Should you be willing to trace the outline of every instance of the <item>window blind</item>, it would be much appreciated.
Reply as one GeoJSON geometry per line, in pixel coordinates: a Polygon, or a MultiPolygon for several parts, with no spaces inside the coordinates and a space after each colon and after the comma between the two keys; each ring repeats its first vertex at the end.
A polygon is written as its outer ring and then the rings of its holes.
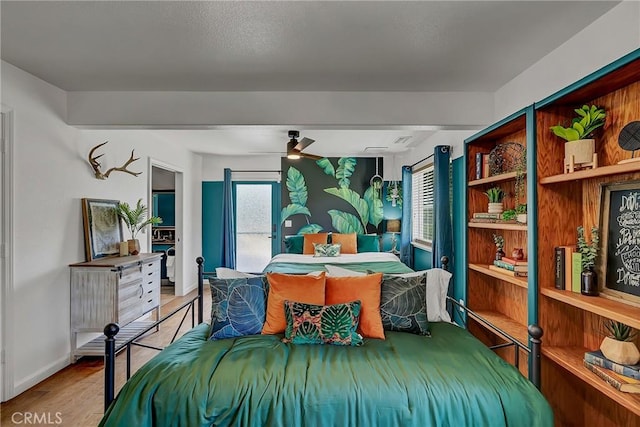
{"type": "Polygon", "coordinates": [[[425,167],[415,171],[412,175],[412,242],[428,246],[432,244],[434,232],[434,166],[431,164],[425,167]]]}

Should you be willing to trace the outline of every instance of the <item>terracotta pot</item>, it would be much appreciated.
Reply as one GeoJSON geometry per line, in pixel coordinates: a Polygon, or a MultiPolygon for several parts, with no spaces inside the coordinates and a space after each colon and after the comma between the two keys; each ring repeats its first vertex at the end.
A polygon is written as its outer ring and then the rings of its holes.
{"type": "Polygon", "coordinates": [[[605,357],[616,363],[627,365],[635,365],[640,359],[640,353],[634,342],[618,341],[609,337],[605,337],[600,346],[600,349],[605,357]]]}
{"type": "Polygon", "coordinates": [[[595,139],[583,139],[581,140],[569,141],[565,143],[565,164],[569,164],[571,156],[574,155],[574,164],[591,163],[593,159],[593,155],[595,152],[595,139]]]}
{"type": "Polygon", "coordinates": [[[488,203],[488,213],[492,213],[499,214],[503,212],[503,203],[501,202],[499,203],[488,203]]]}
{"type": "Polygon", "coordinates": [[[131,239],[127,241],[128,245],[129,254],[131,255],[135,255],[139,254],[140,250],[140,245],[138,239],[131,239]]]}
{"type": "Polygon", "coordinates": [[[522,248],[514,248],[511,256],[514,260],[520,260],[524,259],[524,255],[523,250],[522,248]]]}

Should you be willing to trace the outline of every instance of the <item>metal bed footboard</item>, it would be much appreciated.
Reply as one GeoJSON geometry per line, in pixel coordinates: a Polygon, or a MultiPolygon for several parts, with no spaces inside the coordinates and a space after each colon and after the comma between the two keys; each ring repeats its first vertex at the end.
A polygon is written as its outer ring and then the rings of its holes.
{"type": "Polygon", "coordinates": [[[105,372],[104,397],[104,410],[106,411],[111,403],[114,399],[115,387],[115,361],[116,353],[121,351],[126,348],[127,353],[126,362],[126,375],[127,381],[130,377],[131,371],[131,347],[134,345],[142,347],[154,349],[159,351],[163,349],[161,348],[137,342],[137,340],[162,323],[171,318],[186,308],[182,318],[170,342],[173,343],[189,312],[191,312],[191,317],[192,327],[195,327],[195,305],[197,302],[198,324],[203,323],[203,299],[204,277],[214,275],[214,273],[204,272],[203,267],[204,260],[201,256],[196,259],[198,271],[198,284],[197,286],[198,294],[175,309],[170,313],[153,323],[130,339],[120,344],[116,347],[116,336],[120,329],[119,325],[115,323],[110,323],[105,326],[104,333],[106,337],[105,342],[104,366],[105,372]]]}
{"type": "Polygon", "coordinates": [[[543,331],[541,327],[535,324],[529,325],[528,328],[529,340],[531,344],[531,348],[521,343],[515,338],[490,322],[453,298],[447,295],[447,300],[455,306],[474,319],[489,328],[509,342],[488,347],[491,349],[496,349],[514,346],[514,366],[519,369],[519,350],[521,349],[529,353],[530,365],[531,372],[529,376],[532,383],[540,390],[541,378],[541,350],[543,331]]]}

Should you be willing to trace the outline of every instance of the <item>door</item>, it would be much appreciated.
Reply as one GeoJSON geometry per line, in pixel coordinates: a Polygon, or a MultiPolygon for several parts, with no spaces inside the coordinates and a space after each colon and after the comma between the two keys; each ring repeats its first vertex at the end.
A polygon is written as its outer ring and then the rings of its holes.
{"type": "Polygon", "coordinates": [[[275,182],[234,182],[236,245],[236,267],[239,271],[250,272],[261,272],[266,266],[279,247],[279,231],[276,223],[279,212],[279,184],[275,182]]]}

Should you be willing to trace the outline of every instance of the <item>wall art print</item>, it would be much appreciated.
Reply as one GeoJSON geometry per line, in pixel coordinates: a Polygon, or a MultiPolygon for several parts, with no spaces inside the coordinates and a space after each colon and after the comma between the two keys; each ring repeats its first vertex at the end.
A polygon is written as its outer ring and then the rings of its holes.
{"type": "Polygon", "coordinates": [[[114,256],[119,256],[119,244],[123,239],[123,235],[122,224],[117,212],[118,200],[107,200],[83,198],[82,203],[83,223],[84,227],[85,249],[86,260],[91,261],[98,258],[114,256]]]}
{"type": "MultiPolygon", "coordinates": [[[[282,170],[286,175],[286,185],[282,186],[282,200],[281,223],[283,235],[314,233],[322,231],[332,231],[340,233],[356,233],[361,234],[376,233],[383,218],[383,203],[380,193],[370,185],[370,180],[376,173],[376,158],[340,157],[342,158],[323,158],[316,161],[309,159],[291,160],[282,158],[282,170]],[[285,221],[291,221],[291,227],[285,227],[285,221]]],[[[379,167],[383,164],[379,158],[379,167]]]]}

